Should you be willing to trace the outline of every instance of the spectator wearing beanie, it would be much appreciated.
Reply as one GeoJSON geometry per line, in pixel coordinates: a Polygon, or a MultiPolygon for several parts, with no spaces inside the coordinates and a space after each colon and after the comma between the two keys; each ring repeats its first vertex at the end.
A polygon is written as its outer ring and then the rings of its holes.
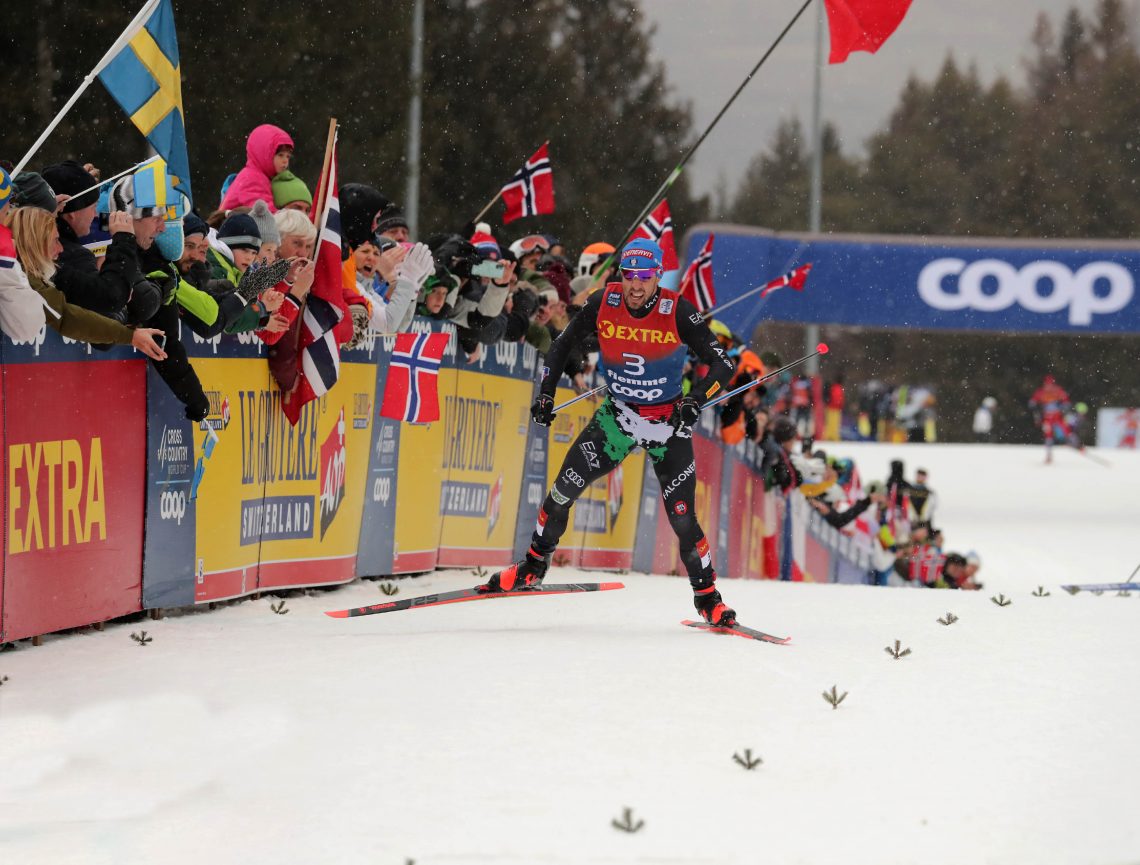
{"type": "Polygon", "coordinates": [[[15,341],[30,342],[34,340],[45,323],[44,306],[39,294],[33,290],[17,258],[17,253],[12,233],[5,223],[6,215],[13,210],[12,201],[15,195],[15,188],[6,171],[0,166],[0,330],[15,341]]]}
{"type": "Polygon", "coordinates": [[[305,183],[294,175],[291,171],[286,170],[276,175],[271,182],[274,205],[278,213],[285,210],[298,210],[306,216],[311,214],[313,201],[311,193],[305,183]]]}
{"type": "Polygon", "coordinates": [[[256,259],[262,242],[257,223],[249,214],[242,213],[232,215],[225,220],[218,229],[218,239],[231,253],[232,261],[228,261],[215,250],[211,250],[210,261],[214,277],[229,279],[236,288],[241,276],[256,259]]]}
{"type": "Polygon", "coordinates": [[[387,237],[398,243],[404,243],[410,240],[409,226],[401,208],[394,204],[390,204],[381,211],[376,222],[375,233],[382,237],[387,237]]]}
{"type": "Polygon", "coordinates": [[[13,186],[11,200],[13,207],[34,206],[56,215],[59,205],[55,192],[40,174],[29,171],[19,172],[12,182],[13,186]]]}
{"type": "Polygon", "coordinates": [[[280,241],[280,236],[274,216],[265,201],[259,200],[254,203],[249,215],[256,223],[261,241],[257,257],[258,261],[269,264],[277,260],[280,241]]]}
{"type": "MultiPolygon", "coordinates": [[[[227,211],[240,206],[252,207],[258,199],[268,202],[274,202],[271,180],[288,169],[294,148],[294,142],[290,135],[278,127],[264,123],[255,128],[248,136],[246,148],[247,162],[226,191],[220,208],[227,211]]],[[[269,211],[274,212],[277,206],[269,204],[269,211]]]]}
{"type": "Polygon", "coordinates": [[[385,196],[373,187],[356,183],[347,183],[339,188],[339,197],[342,229],[344,241],[348,248],[354,249],[365,242],[374,242],[374,237],[381,212],[392,204],[385,196]]]}

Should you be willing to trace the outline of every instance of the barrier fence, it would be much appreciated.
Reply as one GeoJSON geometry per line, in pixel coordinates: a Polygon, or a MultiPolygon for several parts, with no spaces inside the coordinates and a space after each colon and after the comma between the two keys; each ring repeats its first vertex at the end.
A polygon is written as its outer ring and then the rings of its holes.
{"type": "MultiPolygon", "coordinates": [[[[5,516],[4,553],[0,568],[0,643],[103,621],[142,610],[211,602],[281,588],[345,583],[361,576],[417,573],[439,567],[501,566],[523,555],[542,500],[571,443],[589,420],[597,404],[585,400],[560,413],[549,432],[529,422],[539,358],[532,347],[514,343],[485,346],[481,360],[469,365],[450,342],[439,377],[440,421],[426,425],[401,424],[378,416],[394,337],[378,337],[341,355],[340,381],[328,394],[306,406],[296,427],[286,422],[261,343],[251,335],[203,340],[184,328],[182,338],[211,404],[208,419],[194,425],[154,371],[131,349],[100,351],[44,331],[32,344],[0,344],[2,432],[0,510],[5,516]]],[[[728,449],[719,441],[712,412],[705,412],[693,437],[698,475],[696,508],[722,576],[869,582],[867,555],[850,539],[821,524],[800,496],[765,492],[759,450],[749,441],[728,449]]],[[[589,487],[576,505],[556,563],[588,568],[684,574],[675,540],[660,503],[660,484],[643,453],[589,487]]],[[[452,325],[416,319],[414,330],[454,331],[452,325]]]]}

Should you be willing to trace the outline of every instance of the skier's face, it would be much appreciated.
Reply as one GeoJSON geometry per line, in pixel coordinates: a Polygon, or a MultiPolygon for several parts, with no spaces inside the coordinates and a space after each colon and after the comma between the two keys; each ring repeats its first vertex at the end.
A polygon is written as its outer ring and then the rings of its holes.
{"type": "Polygon", "coordinates": [[[621,270],[624,300],[628,308],[632,310],[640,309],[655,294],[659,277],[657,270],[652,269],[621,270]]]}

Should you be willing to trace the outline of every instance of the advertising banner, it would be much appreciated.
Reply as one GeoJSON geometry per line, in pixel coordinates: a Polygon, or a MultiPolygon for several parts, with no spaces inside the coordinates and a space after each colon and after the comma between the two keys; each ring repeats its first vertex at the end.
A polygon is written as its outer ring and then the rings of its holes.
{"type": "Polygon", "coordinates": [[[186,419],[183,406],[151,366],[147,372],[147,453],[146,516],[143,568],[143,606],[147,608],[175,607],[194,603],[196,522],[195,491],[194,482],[196,461],[206,459],[195,447],[196,425],[186,419]]]}
{"type": "Polygon", "coordinates": [[[1140,243],[1120,241],[1017,241],[998,239],[840,235],[817,236],[776,233],[757,228],[703,224],[687,233],[685,245],[691,261],[712,231],[716,237],[714,269],[718,301],[723,304],[801,264],[814,264],[805,290],[780,289],[762,300],[756,295],[716,315],[736,333],[750,334],[759,321],[769,320],[884,327],[1015,332],[1108,333],[1140,333],[1140,304],[1134,294],[1140,269],[1140,243]]]}
{"type": "Polygon", "coordinates": [[[536,354],[531,347],[515,343],[500,343],[484,347],[479,362],[458,369],[455,392],[441,397],[443,421],[443,468],[447,473],[439,501],[443,522],[438,561],[441,566],[498,566],[512,562],[527,443],[536,354]]]}
{"type": "Polygon", "coordinates": [[[145,362],[130,348],[94,353],[90,346],[60,339],[54,332],[42,332],[32,344],[14,345],[5,338],[2,351],[4,387],[5,541],[4,591],[0,638],[7,641],[105,620],[140,610],[146,453],[145,362]]]}
{"type": "MultiPolygon", "coordinates": [[[[573,443],[588,424],[604,397],[604,393],[585,399],[557,413],[548,433],[549,454],[547,467],[546,490],[552,486],[573,443]]],[[[560,543],[554,562],[570,566],[580,566],[582,551],[591,521],[600,528],[604,522],[594,504],[586,504],[581,516],[572,511],[570,521],[560,543]]],[[[559,386],[555,394],[555,404],[559,405],[577,396],[574,390],[559,386]]],[[[583,494],[582,499],[588,498],[588,492],[583,494]]]]}
{"type": "Polygon", "coordinates": [[[1136,449],[1138,433],[1140,429],[1140,408],[1101,408],[1097,411],[1096,434],[1096,447],[1136,449]]]}

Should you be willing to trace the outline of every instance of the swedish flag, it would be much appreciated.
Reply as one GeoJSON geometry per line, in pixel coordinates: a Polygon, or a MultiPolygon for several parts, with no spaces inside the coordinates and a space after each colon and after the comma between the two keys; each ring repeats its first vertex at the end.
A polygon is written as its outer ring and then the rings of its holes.
{"type": "Polygon", "coordinates": [[[100,73],[100,80],[167,164],[174,187],[192,199],[182,100],[179,55],[171,0],[157,0],[154,10],[119,52],[100,73]]]}

